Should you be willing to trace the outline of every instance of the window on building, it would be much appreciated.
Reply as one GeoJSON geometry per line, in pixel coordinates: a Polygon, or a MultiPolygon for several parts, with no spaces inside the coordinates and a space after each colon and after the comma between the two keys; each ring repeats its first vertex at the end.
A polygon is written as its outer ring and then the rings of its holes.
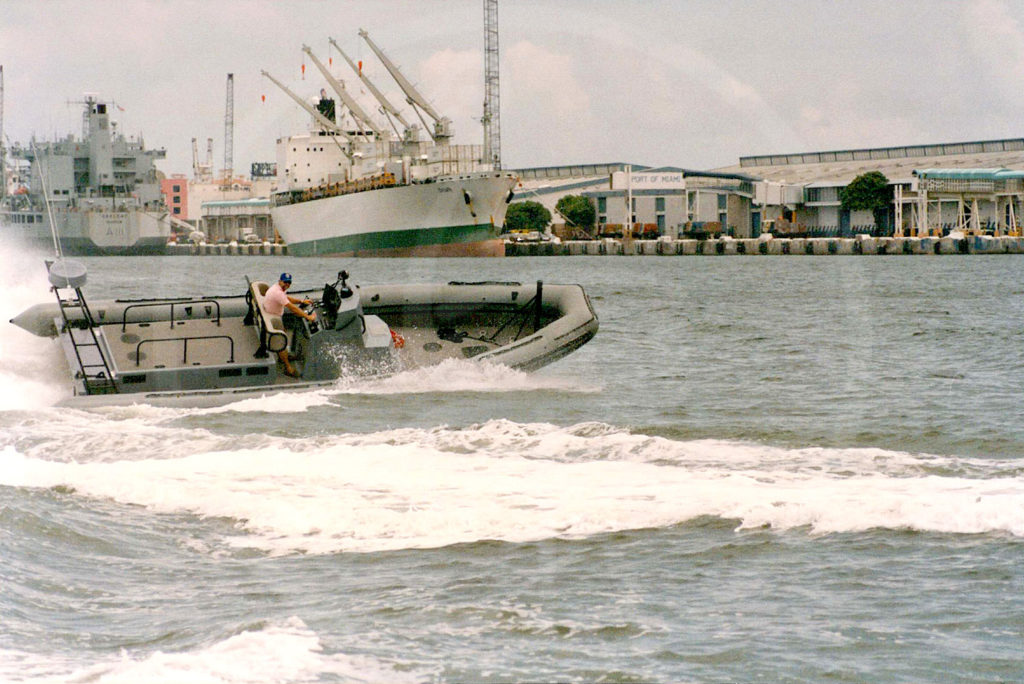
{"type": "Polygon", "coordinates": [[[180,204],[181,200],[180,196],[177,195],[173,196],[172,201],[175,204],[180,204]]]}
{"type": "Polygon", "coordinates": [[[724,194],[718,194],[718,206],[719,210],[723,210],[727,209],[727,202],[728,196],[724,194]]]}
{"type": "Polygon", "coordinates": [[[607,197],[598,197],[598,212],[603,213],[607,211],[607,197]]]}
{"type": "Polygon", "coordinates": [[[818,187],[816,188],[805,188],[805,201],[810,202],[839,202],[839,187],[818,187]]]}
{"type": "Polygon", "coordinates": [[[173,185],[172,187],[172,191],[175,193],[180,193],[180,185],[173,185]]]}
{"type": "Polygon", "coordinates": [[[665,229],[665,214],[658,214],[656,217],[657,225],[659,233],[663,233],[665,229]]]}
{"type": "Polygon", "coordinates": [[[175,214],[177,215],[181,213],[181,211],[180,207],[174,207],[173,210],[173,214],[175,214]]]}
{"type": "Polygon", "coordinates": [[[655,197],[655,211],[661,212],[665,211],[665,197],[655,197]]]}

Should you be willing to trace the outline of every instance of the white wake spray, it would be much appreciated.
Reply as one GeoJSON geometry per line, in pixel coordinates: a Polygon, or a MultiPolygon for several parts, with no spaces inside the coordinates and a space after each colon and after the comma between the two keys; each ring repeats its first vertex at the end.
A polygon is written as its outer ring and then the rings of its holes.
{"type": "MultiPolygon", "coordinates": [[[[1024,471],[1017,462],[918,455],[874,449],[790,449],[720,441],[678,441],[626,432],[598,422],[566,427],[499,420],[464,428],[400,429],[367,434],[324,435],[310,440],[258,434],[244,439],[160,425],[132,431],[143,446],[119,445],[127,455],[54,463],[44,444],[28,448],[9,446],[0,451],[0,484],[19,487],[68,487],[80,496],[104,498],[161,512],[238,520],[238,534],[221,540],[227,546],[259,548],[273,554],[355,552],[434,547],[492,539],[517,542],[554,538],[576,538],[623,530],[667,527],[708,515],[736,521],[737,528],[799,529],[814,534],[861,531],[875,528],[975,534],[998,533],[1024,537],[1024,471]]],[[[82,440],[89,429],[83,421],[73,428],[82,440]]]]}
{"type": "Polygon", "coordinates": [[[434,366],[409,370],[381,378],[358,378],[344,379],[338,383],[336,391],[346,394],[412,394],[446,392],[510,392],[543,390],[587,393],[600,392],[600,386],[581,384],[579,378],[573,378],[550,373],[535,374],[513,369],[497,363],[456,359],[448,359],[434,366]]]}
{"type": "Polygon", "coordinates": [[[43,254],[24,251],[10,244],[0,243],[0,291],[5,292],[0,302],[0,411],[30,410],[51,405],[63,398],[71,395],[71,387],[64,369],[65,363],[60,349],[55,341],[37,337],[10,323],[10,319],[35,304],[55,301],[47,277],[43,254]]]}

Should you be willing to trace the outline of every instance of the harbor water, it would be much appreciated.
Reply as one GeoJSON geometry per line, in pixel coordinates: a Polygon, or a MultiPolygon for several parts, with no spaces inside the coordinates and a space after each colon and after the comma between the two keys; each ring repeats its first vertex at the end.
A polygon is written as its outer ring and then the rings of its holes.
{"type": "Polygon", "coordinates": [[[271,395],[213,409],[115,408],[85,411],[54,407],[69,391],[57,343],[31,336],[5,321],[33,303],[50,300],[41,257],[8,250],[1,253],[0,414],[0,682],[680,682],[987,682],[1024,681],[1024,256],[800,256],[717,259],[558,258],[350,260],[266,256],[89,258],[88,298],[242,293],[246,276],[267,280],[290,270],[297,289],[320,287],[344,267],[356,283],[508,280],[582,283],[601,320],[600,332],[583,349],[533,374],[464,362],[377,379],[344,378],[328,390],[271,395]]]}

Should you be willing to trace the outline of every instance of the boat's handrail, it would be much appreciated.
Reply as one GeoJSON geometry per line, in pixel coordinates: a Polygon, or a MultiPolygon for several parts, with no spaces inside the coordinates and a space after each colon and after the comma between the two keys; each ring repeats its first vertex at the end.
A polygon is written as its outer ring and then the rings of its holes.
{"type": "Polygon", "coordinates": [[[220,302],[215,300],[207,299],[193,299],[193,300],[162,302],[151,302],[132,304],[124,308],[122,315],[122,332],[126,331],[128,311],[134,308],[141,308],[161,306],[170,306],[170,326],[173,330],[175,323],[175,305],[194,305],[194,304],[213,305],[216,307],[216,317],[214,320],[219,327],[221,323],[220,310],[220,302]]]}
{"type": "Polygon", "coordinates": [[[210,336],[189,336],[146,339],[139,342],[136,346],[135,354],[136,360],[136,366],[140,365],[141,360],[140,351],[143,344],[162,342],[172,342],[179,341],[183,342],[183,364],[188,362],[188,342],[191,340],[225,339],[229,341],[229,358],[227,363],[234,363],[234,339],[229,335],[214,335],[210,336]]]}

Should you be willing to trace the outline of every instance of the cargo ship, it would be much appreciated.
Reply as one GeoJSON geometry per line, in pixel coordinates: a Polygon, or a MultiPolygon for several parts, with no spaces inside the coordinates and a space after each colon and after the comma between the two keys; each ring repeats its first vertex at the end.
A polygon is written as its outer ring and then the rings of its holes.
{"type": "Polygon", "coordinates": [[[375,120],[307,46],[303,48],[343,106],[322,87],[319,98],[303,99],[264,70],[265,76],[311,115],[309,130],[277,140],[277,188],[270,201],[275,229],[287,243],[291,256],[502,256],[505,248],[499,236],[518,178],[484,157],[484,145],[454,145],[451,120],[439,114],[365,33],[359,33],[397,83],[424,125],[409,122],[335,42],[331,41],[375,100],[388,123],[375,120]]]}
{"type": "Polygon", "coordinates": [[[56,239],[63,255],[126,255],[163,254],[171,232],[171,228],[155,161],[166,157],[164,149],[146,149],[142,139],[129,139],[116,130],[116,123],[110,120],[109,104],[92,95],[86,95],[83,102],[83,131],[81,139],[72,135],[50,142],[33,141],[28,145],[14,145],[6,152],[9,162],[0,209],[0,239],[53,253],[56,239]]]}

